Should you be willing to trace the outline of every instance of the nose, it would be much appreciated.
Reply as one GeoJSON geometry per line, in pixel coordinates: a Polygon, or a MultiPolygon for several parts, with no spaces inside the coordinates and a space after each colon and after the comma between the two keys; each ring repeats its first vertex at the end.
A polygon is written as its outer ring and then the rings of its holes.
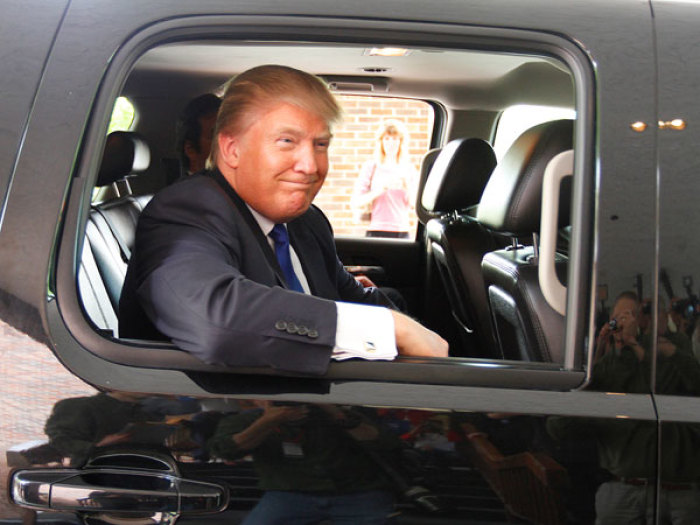
{"type": "Polygon", "coordinates": [[[299,148],[295,164],[295,170],[307,174],[315,174],[318,170],[318,162],[316,156],[318,154],[315,149],[313,143],[303,145],[299,148]]]}

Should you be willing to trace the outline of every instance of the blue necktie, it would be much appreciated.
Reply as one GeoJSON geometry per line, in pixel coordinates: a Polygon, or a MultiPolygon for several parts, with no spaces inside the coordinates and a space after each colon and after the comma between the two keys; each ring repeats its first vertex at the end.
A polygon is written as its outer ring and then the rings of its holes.
{"type": "Polygon", "coordinates": [[[275,253],[289,288],[298,292],[305,293],[294,271],[290,254],[288,233],[286,227],[282,224],[276,224],[268,235],[273,239],[275,247],[275,253]]]}

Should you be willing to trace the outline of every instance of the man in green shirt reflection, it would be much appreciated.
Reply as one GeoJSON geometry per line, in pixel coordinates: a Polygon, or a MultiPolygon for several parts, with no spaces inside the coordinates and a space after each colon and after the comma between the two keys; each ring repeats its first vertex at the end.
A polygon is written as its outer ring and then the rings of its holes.
{"type": "MultiPolygon", "coordinates": [[[[659,468],[657,451],[661,452],[659,512],[663,522],[675,525],[696,524],[700,515],[700,425],[683,423],[665,423],[662,428],[660,449],[657,442],[659,435],[657,422],[628,419],[552,417],[547,420],[547,429],[555,438],[580,440],[589,437],[597,443],[600,467],[609,473],[609,480],[601,484],[596,493],[596,523],[600,525],[641,524],[654,523],[654,515],[657,472],[659,468]]],[[[680,395],[700,395],[700,364],[693,356],[688,338],[682,334],[668,331],[666,312],[661,307],[658,313],[659,335],[656,340],[657,356],[654,363],[652,334],[641,334],[639,327],[640,302],[634,292],[624,292],[616,299],[610,321],[602,329],[597,339],[592,376],[588,389],[607,392],[680,395]],[[655,368],[655,385],[650,381],[655,368]]]]}
{"type": "Polygon", "coordinates": [[[251,454],[260,479],[259,486],[266,491],[259,503],[244,520],[244,524],[310,524],[330,520],[336,524],[386,524],[393,513],[394,498],[391,482],[372,455],[381,457],[396,451],[398,444],[393,436],[386,435],[359,413],[332,405],[279,405],[269,401],[257,401],[251,409],[223,418],[208,445],[212,454],[222,459],[235,460],[251,454]]]}

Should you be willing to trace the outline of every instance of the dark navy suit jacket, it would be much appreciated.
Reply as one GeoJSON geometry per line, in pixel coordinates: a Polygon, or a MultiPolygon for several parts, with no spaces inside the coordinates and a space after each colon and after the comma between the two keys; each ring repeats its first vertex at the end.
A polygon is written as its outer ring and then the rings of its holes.
{"type": "Polygon", "coordinates": [[[214,170],[190,177],[160,191],[146,207],[139,219],[134,248],[120,299],[119,328],[120,338],[167,339],[206,362],[238,366],[267,366],[288,371],[318,374],[326,372],[335,340],[336,324],[335,300],[390,306],[391,302],[375,289],[364,289],[343,267],[337,256],[331,226],[321,211],[313,206],[303,215],[288,223],[290,241],[301,261],[312,295],[298,293],[288,289],[272,249],[246,205],[218,171],[214,170]]]}

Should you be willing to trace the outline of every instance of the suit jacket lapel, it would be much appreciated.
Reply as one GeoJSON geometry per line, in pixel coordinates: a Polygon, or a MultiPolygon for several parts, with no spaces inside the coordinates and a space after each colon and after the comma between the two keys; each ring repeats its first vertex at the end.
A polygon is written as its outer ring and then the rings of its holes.
{"type": "Polygon", "coordinates": [[[276,256],[271,248],[267,239],[245,203],[225,179],[217,168],[211,172],[213,178],[230,199],[234,206],[240,213],[259,245],[268,263],[273,270],[277,278],[278,284],[283,287],[287,287],[283,274],[276,256]]]}

